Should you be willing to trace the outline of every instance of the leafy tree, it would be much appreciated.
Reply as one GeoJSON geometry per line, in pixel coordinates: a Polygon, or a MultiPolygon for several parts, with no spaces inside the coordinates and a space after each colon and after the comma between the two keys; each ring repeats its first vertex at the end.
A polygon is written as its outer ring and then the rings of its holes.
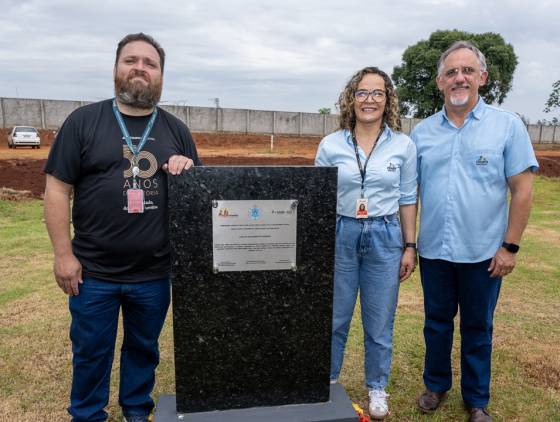
{"type": "Polygon", "coordinates": [[[327,114],[327,115],[331,113],[331,108],[330,108],[325,107],[321,108],[317,111],[321,114],[327,114]]]}
{"type": "Polygon", "coordinates": [[[401,110],[404,115],[422,118],[426,117],[440,110],[443,105],[443,98],[436,85],[437,67],[437,62],[442,53],[453,43],[460,40],[468,40],[478,47],[486,57],[488,75],[488,79],[485,85],[481,87],[479,93],[488,103],[502,103],[511,89],[513,76],[518,61],[512,45],[505,42],[501,35],[494,33],[473,34],[457,30],[439,30],[431,34],[428,40],[423,40],[407,48],[403,54],[401,64],[393,69],[392,78],[397,88],[401,110]]]}
{"type": "Polygon", "coordinates": [[[544,112],[548,113],[555,109],[560,107],[560,80],[559,80],[552,84],[553,88],[553,89],[548,99],[545,104],[545,107],[544,112]]]}

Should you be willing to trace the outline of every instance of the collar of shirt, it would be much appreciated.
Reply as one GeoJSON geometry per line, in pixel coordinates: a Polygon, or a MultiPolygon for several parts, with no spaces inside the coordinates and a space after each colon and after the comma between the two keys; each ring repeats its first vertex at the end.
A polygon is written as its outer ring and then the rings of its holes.
{"type": "MultiPolygon", "coordinates": [[[[465,121],[466,122],[472,118],[477,119],[475,120],[480,120],[484,114],[485,110],[487,106],[483,99],[479,96],[478,102],[475,106],[469,113],[465,121]]],[[[449,119],[446,112],[445,104],[440,111],[441,116],[440,117],[440,123],[443,124],[446,122],[451,126],[455,127],[453,123],[449,119]]]]}
{"type": "MultiPolygon", "coordinates": [[[[393,131],[387,126],[389,125],[384,125],[384,128],[382,133],[378,141],[376,146],[373,147],[375,148],[382,144],[382,143],[389,142],[391,139],[393,135],[393,131]]],[[[346,140],[347,144],[351,146],[353,149],[353,138],[352,133],[349,129],[344,129],[343,134],[344,132],[344,139],[346,140]]],[[[360,151],[362,151],[361,149],[360,147],[360,151]]]]}

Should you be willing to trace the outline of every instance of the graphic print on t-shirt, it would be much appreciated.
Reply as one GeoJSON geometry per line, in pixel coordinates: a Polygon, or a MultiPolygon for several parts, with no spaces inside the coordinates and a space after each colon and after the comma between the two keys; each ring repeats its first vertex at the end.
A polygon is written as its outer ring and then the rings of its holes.
{"type": "MultiPolygon", "coordinates": [[[[138,161],[139,173],[136,178],[138,187],[144,191],[144,210],[147,211],[158,209],[158,205],[153,201],[160,195],[159,182],[159,178],[155,176],[159,167],[156,157],[150,151],[142,150],[138,155],[138,161]]],[[[127,212],[127,190],[133,188],[133,176],[132,172],[133,164],[133,154],[125,143],[123,146],[123,158],[128,161],[123,173],[124,182],[123,187],[123,211],[127,212]]],[[[138,138],[132,137],[133,141],[138,138]]],[[[154,140],[150,138],[148,140],[154,140]]]]}

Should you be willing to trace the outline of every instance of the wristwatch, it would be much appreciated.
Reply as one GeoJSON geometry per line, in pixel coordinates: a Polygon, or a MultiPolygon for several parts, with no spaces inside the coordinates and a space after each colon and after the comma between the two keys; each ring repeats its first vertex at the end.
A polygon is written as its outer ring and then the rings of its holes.
{"type": "Polygon", "coordinates": [[[410,242],[406,242],[404,246],[405,250],[406,248],[410,248],[417,249],[416,243],[410,242]]]}
{"type": "Polygon", "coordinates": [[[512,243],[508,243],[504,241],[502,244],[503,249],[504,248],[509,252],[514,254],[518,252],[520,247],[519,246],[519,245],[512,243]]]}

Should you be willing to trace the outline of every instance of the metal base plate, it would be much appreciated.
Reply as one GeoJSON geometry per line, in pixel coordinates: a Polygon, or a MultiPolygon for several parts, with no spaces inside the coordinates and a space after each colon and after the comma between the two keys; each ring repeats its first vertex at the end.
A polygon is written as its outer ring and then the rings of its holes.
{"type": "Polygon", "coordinates": [[[330,388],[330,401],[323,403],[303,404],[267,407],[254,407],[254,408],[181,414],[176,414],[176,406],[175,395],[161,395],[158,400],[155,415],[154,422],[214,422],[218,421],[239,422],[260,422],[264,421],[271,422],[358,422],[358,417],[343,386],[339,384],[332,384],[330,388]]]}

